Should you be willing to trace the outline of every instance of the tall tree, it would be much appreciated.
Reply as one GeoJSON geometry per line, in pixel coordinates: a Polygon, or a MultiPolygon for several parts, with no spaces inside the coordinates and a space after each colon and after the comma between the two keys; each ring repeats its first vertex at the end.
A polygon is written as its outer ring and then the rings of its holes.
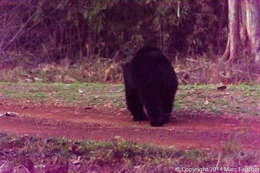
{"type": "Polygon", "coordinates": [[[243,58],[239,56],[248,52],[250,56],[250,61],[253,65],[254,71],[260,79],[260,0],[228,0],[228,8],[229,16],[228,14],[229,21],[229,25],[228,30],[229,28],[228,40],[227,44],[226,49],[223,55],[223,59],[227,60],[231,63],[237,62],[241,58],[243,58]]]}

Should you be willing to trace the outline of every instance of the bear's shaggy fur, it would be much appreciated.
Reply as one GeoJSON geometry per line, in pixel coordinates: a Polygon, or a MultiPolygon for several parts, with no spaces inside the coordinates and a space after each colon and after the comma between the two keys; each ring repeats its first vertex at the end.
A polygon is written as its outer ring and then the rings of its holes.
{"type": "Polygon", "coordinates": [[[162,53],[159,48],[151,47],[144,47],[137,52],[135,57],[129,62],[123,65],[123,70],[125,89],[126,102],[128,110],[132,113],[135,121],[139,121],[146,120],[147,117],[144,111],[144,107],[145,107],[150,120],[151,126],[161,126],[168,121],[171,114],[172,109],[175,96],[178,86],[178,80],[175,72],[170,62],[162,53]]]}

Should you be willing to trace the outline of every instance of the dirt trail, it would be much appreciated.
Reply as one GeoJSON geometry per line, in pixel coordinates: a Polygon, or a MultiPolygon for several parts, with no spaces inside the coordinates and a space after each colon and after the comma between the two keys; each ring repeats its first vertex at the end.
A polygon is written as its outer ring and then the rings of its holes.
{"type": "Polygon", "coordinates": [[[217,148],[229,143],[237,146],[243,148],[260,149],[260,119],[252,116],[240,117],[228,115],[219,116],[200,113],[179,112],[175,112],[176,118],[172,118],[171,122],[162,127],[151,127],[148,122],[133,122],[130,115],[127,111],[116,112],[105,110],[86,109],[77,107],[42,106],[32,105],[24,105],[9,101],[1,102],[0,103],[0,114],[10,111],[18,113],[18,116],[12,117],[4,116],[0,117],[0,132],[5,132],[16,135],[22,135],[26,134],[44,137],[65,137],[71,139],[111,140],[115,138],[115,136],[119,136],[125,139],[142,143],[153,143],[164,146],[172,146],[184,148],[217,148]]]}

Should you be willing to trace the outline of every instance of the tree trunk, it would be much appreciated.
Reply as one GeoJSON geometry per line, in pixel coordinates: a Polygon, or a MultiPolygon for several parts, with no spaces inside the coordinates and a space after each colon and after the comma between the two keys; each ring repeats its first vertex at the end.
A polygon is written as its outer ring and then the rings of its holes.
{"type": "MultiPolygon", "coordinates": [[[[259,77],[260,71],[260,0],[228,0],[229,25],[228,27],[229,31],[227,44],[226,49],[222,57],[224,60],[228,60],[230,66],[238,60],[245,60],[241,58],[251,58],[245,62],[251,62],[253,65],[254,71],[259,77]]],[[[241,61],[244,62],[246,61],[241,61]]]]}
{"type": "Polygon", "coordinates": [[[254,59],[256,63],[260,63],[260,0],[253,0],[249,1],[247,0],[245,4],[246,6],[246,23],[246,28],[250,43],[251,52],[254,57],[254,59]]]}
{"type": "Polygon", "coordinates": [[[228,7],[229,15],[228,14],[229,22],[229,30],[227,46],[225,52],[223,56],[224,59],[228,59],[232,61],[236,60],[238,57],[237,58],[238,52],[238,48],[240,39],[239,34],[239,12],[240,0],[230,0],[228,1],[229,5],[228,7]]]}

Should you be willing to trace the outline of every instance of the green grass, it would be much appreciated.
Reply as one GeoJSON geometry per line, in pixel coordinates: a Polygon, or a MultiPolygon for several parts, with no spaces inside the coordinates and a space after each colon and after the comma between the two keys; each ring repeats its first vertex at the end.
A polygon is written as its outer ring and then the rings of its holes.
{"type": "MultiPolygon", "coordinates": [[[[26,100],[36,102],[52,104],[57,102],[68,105],[93,106],[99,107],[124,108],[126,107],[124,93],[124,88],[123,84],[86,83],[79,83],[79,82],[70,84],[58,83],[21,83],[0,82],[0,93],[2,97],[7,99],[26,100]]],[[[211,112],[219,114],[226,112],[237,114],[241,114],[260,115],[260,107],[259,103],[260,99],[260,85],[248,85],[244,84],[238,85],[230,85],[225,91],[217,91],[217,85],[209,84],[211,85],[180,85],[175,100],[175,110],[195,110],[211,112]]]]}
{"type": "Polygon", "coordinates": [[[88,170],[90,167],[84,169],[84,165],[96,166],[96,169],[108,166],[115,172],[121,172],[123,169],[132,172],[136,171],[147,172],[153,171],[158,172],[166,171],[173,172],[177,167],[189,168],[214,167],[219,162],[218,166],[229,167],[247,166],[248,162],[252,164],[258,164],[259,152],[253,152],[241,149],[234,141],[230,141],[224,144],[220,150],[194,149],[188,149],[162,148],[149,144],[139,144],[123,140],[119,137],[115,137],[112,141],[108,142],[86,141],[73,141],[62,139],[52,138],[44,139],[33,137],[13,137],[1,134],[0,141],[1,153],[6,153],[1,156],[0,161],[8,159],[9,161],[14,160],[18,166],[25,158],[32,161],[36,167],[40,165],[45,165],[42,168],[57,164],[70,163],[70,167],[67,169],[71,170],[73,163],[79,165],[77,168],[79,172],[88,170]],[[47,162],[49,161],[58,159],[61,162],[47,162]],[[241,157],[241,152],[243,152],[243,157],[241,157]]]}
{"type": "Polygon", "coordinates": [[[248,85],[244,84],[238,85],[231,85],[224,91],[217,91],[217,85],[209,84],[211,85],[190,85],[180,86],[176,99],[177,105],[177,109],[189,109],[189,108],[197,110],[201,110],[215,113],[220,114],[226,112],[237,114],[241,114],[260,115],[260,104],[259,106],[260,98],[260,85],[248,85]]]}
{"type": "MultiPolygon", "coordinates": [[[[43,139],[32,137],[26,137],[18,138],[2,135],[0,132],[0,143],[1,153],[5,154],[0,158],[0,162],[5,159],[12,160],[17,164],[22,163],[24,156],[33,161],[35,165],[49,164],[48,160],[61,159],[62,163],[67,161],[79,164],[83,168],[85,164],[89,167],[95,165],[96,169],[108,166],[115,172],[119,172],[123,170],[128,170],[128,172],[134,172],[138,168],[140,172],[174,172],[176,167],[188,167],[192,168],[209,167],[215,166],[219,162],[219,166],[234,167],[243,166],[248,164],[248,162],[258,164],[260,153],[253,151],[244,151],[236,141],[226,141],[219,150],[195,149],[190,149],[186,150],[171,148],[160,148],[150,144],[144,145],[138,144],[123,140],[118,137],[109,142],[85,141],[70,141],[63,139],[43,139]],[[10,155],[7,153],[15,153],[15,155],[10,155]]],[[[43,104],[54,104],[58,102],[65,105],[96,106],[99,108],[110,107],[117,109],[126,107],[124,97],[124,88],[123,84],[83,83],[74,83],[70,84],[58,83],[20,83],[0,82],[0,95],[1,99],[10,99],[20,101],[28,101],[43,104]]],[[[260,115],[260,85],[230,85],[225,91],[217,91],[217,85],[181,85],[177,93],[174,110],[181,111],[203,111],[210,112],[216,115],[220,115],[227,112],[235,115],[239,114],[260,115]]],[[[81,173],[87,170],[77,170],[81,173]]]]}

